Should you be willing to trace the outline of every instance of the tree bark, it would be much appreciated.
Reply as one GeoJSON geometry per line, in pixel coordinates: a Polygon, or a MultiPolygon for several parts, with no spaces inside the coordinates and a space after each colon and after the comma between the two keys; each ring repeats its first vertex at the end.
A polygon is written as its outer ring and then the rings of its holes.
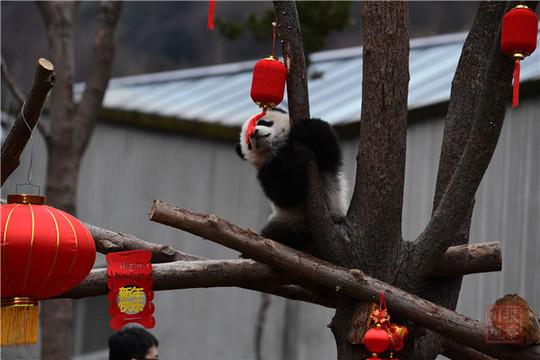
{"type": "Polygon", "coordinates": [[[287,70],[287,99],[290,118],[292,122],[302,119],[310,119],[308,88],[306,70],[306,63],[301,32],[299,23],[297,10],[295,1],[273,1],[277,19],[277,26],[278,36],[281,40],[284,60],[287,70]]]}
{"type": "MultiPolygon", "coordinates": [[[[1,184],[3,185],[6,180],[20,164],[20,157],[24,149],[32,134],[32,130],[38,123],[42,108],[50,89],[54,86],[55,80],[54,65],[45,58],[41,58],[37,61],[35,75],[31,89],[16,119],[1,148],[1,184]]],[[[3,78],[7,77],[5,74],[7,71],[2,60],[2,70],[3,78]]],[[[16,97],[20,96],[19,91],[14,87],[14,92],[16,97]]]]}
{"type": "Polygon", "coordinates": [[[354,244],[354,250],[358,257],[356,266],[369,271],[373,276],[388,280],[392,275],[392,267],[380,265],[398,258],[402,240],[401,231],[407,119],[407,104],[409,73],[408,64],[409,46],[408,23],[408,4],[404,2],[395,3],[387,2],[368,2],[363,5],[362,16],[364,27],[362,99],[362,106],[360,140],[357,157],[356,183],[347,218],[347,222],[352,232],[357,235],[354,244]]]}
{"type": "MultiPolygon", "coordinates": [[[[536,359],[540,354],[540,346],[533,346],[523,349],[516,348],[506,345],[487,343],[485,339],[485,329],[482,323],[403,291],[384,282],[369,276],[356,269],[349,270],[329,263],[260,236],[250,230],[242,229],[215,216],[195,213],[155,200],[150,213],[150,220],[178,228],[236,250],[253,259],[282,270],[306,283],[334,289],[339,293],[357,300],[373,302],[377,301],[380,292],[384,291],[390,311],[421,326],[437,332],[450,339],[492,356],[496,356],[501,359],[536,359]]],[[[348,349],[343,356],[356,355],[357,349],[348,349]]]]}
{"type": "MultiPolygon", "coordinates": [[[[157,291],[194,288],[225,287],[237,286],[245,289],[258,291],[292,299],[314,303],[327,307],[335,307],[335,299],[323,293],[291,284],[290,278],[261,264],[253,267],[253,262],[241,260],[197,260],[195,261],[178,261],[160,264],[154,264],[152,276],[154,281],[153,289],[157,291]]],[[[108,294],[106,268],[92,270],[88,277],[79,285],[59,297],[76,299],[108,294]]]]}
{"type": "Polygon", "coordinates": [[[472,349],[456,343],[451,341],[445,341],[442,349],[441,354],[453,360],[495,360],[495,358],[489,356],[472,349]]]}

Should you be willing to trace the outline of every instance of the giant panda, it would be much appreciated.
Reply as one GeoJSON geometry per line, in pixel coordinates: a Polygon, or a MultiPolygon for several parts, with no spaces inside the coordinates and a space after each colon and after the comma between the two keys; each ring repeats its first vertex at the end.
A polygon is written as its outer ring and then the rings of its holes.
{"type": "Polygon", "coordinates": [[[289,117],[284,111],[274,108],[256,122],[256,127],[248,140],[246,136],[249,120],[243,124],[240,135],[240,140],[236,147],[237,154],[256,168],[258,179],[265,194],[271,201],[272,211],[268,222],[261,231],[261,235],[302,251],[313,252],[313,245],[305,214],[308,189],[307,163],[314,158],[318,167],[321,185],[327,206],[334,222],[341,222],[346,215],[347,184],[342,169],[342,154],[336,134],[328,123],[318,119],[298,120],[291,127],[289,117]]]}

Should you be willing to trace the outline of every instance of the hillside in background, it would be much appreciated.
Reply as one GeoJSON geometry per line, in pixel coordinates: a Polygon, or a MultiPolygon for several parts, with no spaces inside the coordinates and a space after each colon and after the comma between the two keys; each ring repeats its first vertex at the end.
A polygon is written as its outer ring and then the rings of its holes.
{"type": "MultiPolygon", "coordinates": [[[[227,41],[216,29],[212,32],[206,29],[208,1],[195,2],[126,2],[120,22],[117,49],[113,77],[121,76],[253,59],[267,55],[270,50],[271,40],[266,44],[258,43],[247,34],[234,41],[227,41]]],[[[24,90],[28,89],[33,73],[34,63],[39,56],[48,56],[47,43],[43,22],[34,2],[19,2],[1,1],[2,54],[16,80],[24,90]]],[[[410,37],[416,37],[468,30],[476,10],[477,2],[412,2],[410,6],[411,18],[410,37]]],[[[81,2],[78,10],[76,28],[76,81],[85,80],[91,58],[98,2],[81,2]]],[[[351,8],[350,26],[344,31],[330,34],[327,39],[325,49],[331,49],[361,45],[361,3],[355,1],[351,8]]],[[[216,6],[216,17],[239,21],[243,20],[251,13],[260,14],[272,6],[272,2],[218,2],[216,6]]]]}

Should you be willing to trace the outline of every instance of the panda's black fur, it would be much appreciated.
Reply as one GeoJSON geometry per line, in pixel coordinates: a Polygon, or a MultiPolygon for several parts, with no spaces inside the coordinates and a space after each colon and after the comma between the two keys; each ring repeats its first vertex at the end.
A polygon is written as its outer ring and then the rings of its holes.
{"type": "Polygon", "coordinates": [[[336,134],[328,123],[318,119],[298,120],[291,128],[287,114],[274,108],[258,121],[255,130],[247,143],[245,138],[248,119],[242,128],[239,144],[236,149],[239,156],[254,165],[258,171],[257,176],[265,194],[271,200],[273,211],[269,221],[261,231],[261,235],[300,250],[310,249],[312,243],[304,212],[308,188],[307,163],[314,159],[318,166],[322,189],[327,204],[334,221],[340,221],[345,215],[346,207],[346,181],[341,171],[342,155],[336,134]]]}

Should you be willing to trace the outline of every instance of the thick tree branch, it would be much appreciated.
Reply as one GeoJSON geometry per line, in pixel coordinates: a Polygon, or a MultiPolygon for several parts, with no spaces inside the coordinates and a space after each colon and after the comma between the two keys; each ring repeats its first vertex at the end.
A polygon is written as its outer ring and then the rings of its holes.
{"type": "Polygon", "coordinates": [[[316,162],[312,160],[308,165],[308,174],[309,184],[307,200],[305,211],[307,216],[308,225],[314,242],[314,254],[320,258],[333,263],[346,264],[350,262],[350,252],[345,249],[346,243],[342,241],[338,234],[338,227],[334,224],[322,192],[320,178],[316,162]]]}
{"type": "Polygon", "coordinates": [[[453,360],[495,360],[495,358],[484,354],[468,347],[459,344],[452,341],[446,340],[443,345],[442,349],[441,354],[453,360]]]}
{"type": "Polygon", "coordinates": [[[493,43],[491,50],[486,56],[493,59],[486,74],[485,83],[478,106],[478,116],[474,123],[466,146],[450,182],[439,204],[426,228],[415,242],[414,258],[412,262],[416,265],[421,276],[427,276],[432,270],[437,260],[453,242],[455,235],[468,212],[477,189],[486,171],[498,141],[504,118],[506,105],[511,89],[509,85],[511,81],[513,66],[512,60],[500,52],[499,41],[499,32],[492,37],[493,43]]]}
{"type": "MultiPolygon", "coordinates": [[[[29,94],[2,146],[1,151],[1,183],[3,184],[10,175],[20,165],[20,157],[27,143],[31,136],[32,131],[39,119],[42,108],[50,89],[54,86],[55,80],[54,65],[44,58],[40,58],[36,65],[36,70],[34,80],[29,94]]],[[[2,64],[2,70],[4,73],[4,64],[2,64]]]]}
{"type": "MultiPolygon", "coordinates": [[[[438,263],[432,275],[437,278],[487,272],[497,271],[501,270],[502,265],[501,250],[498,242],[476,244],[455,246],[450,247],[438,263]]],[[[159,263],[179,261],[184,261],[209,260],[206,258],[183,252],[170,246],[142,240],[131,234],[126,234],[105,229],[89,224],[85,224],[93,236],[96,246],[97,251],[103,254],[114,252],[142,249],[149,249],[153,252],[152,263],[159,263]]],[[[257,272],[259,264],[249,260],[242,260],[246,262],[244,266],[249,267],[249,263],[255,264],[253,270],[257,272]]],[[[261,283],[266,280],[261,279],[261,283]]]]}
{"type": "Polygon", "coordinates": [[[355,245],[364,269],[380,278],[388,278],[391,274],[378,274],[392,268],[379,265],[391,258],[397,258],[400,250],[404,175],[405,171],[407,108],[409,73],[408,65],[409,51],[408,16],[408,4],[404,2],[366,2],[363,7],[362,16],[364,25],[362,103],[360,141],[358,151],[356,181],[347,221],[356,234],[362,234],[355,245]]]}
{"type": "Polygon", "coordinates": [[[507,4],[500,2],[482,2],[479,6],[475,19],[464,44],[458,65],[452,82],[451,95],[447,113],[443,138],[433,207],[433,212],[436,209],[453,174],[466,145],[473,122],[478,113],[478,106],[485,76],[491,60],[487,55],[493,46],[494,37],[499,29],[501,19],[505,12],[507,4]]]}
{"type": "MultiPolygon", "coordinates": [[[[248,259],[244,260],[237,260],[231,265],[234,269],[227,269],[228,262],[224,262],[222,285],[215,286],[234,286],[243,287],[244,277],[240,276],[235,279],[235,271],[243,271],[251,273],[254,279],[259,281],[253,281],[254,285],[246,288],[251,290],[255,290],[293,299],[316,303],[325,306],[335,306],[334,294],[318,289],[311,289],[294,284],[288,276],[265,265],[248,259]]],[[[152,262],[157,263],[181,261],[214,261],[202,257],[182,252],[170,246],[158,244],[142,240],[130,234],[124,234],[100,228],[89,224],[85,224],[90,231],[94,239],[97,251],[104,254],[113,252],[142,249],[149,249],[153,252],[152,262]]],[[[180,282],[184,281],[181,277],[180,282]]]]}
{"type": "Polygon", "coordinates": [[[89,77],[86,83],[84,92],[77,110],[75,119],[76,127],[75,134],[79,140],[76,145],[76,149],[79,154],[82,154],[86,148],[98,119],[99,113],[111,73],[114,58],[115,38],[115,34],[123,3],[120,1],[103,1],[100,6],[100,10],[97,21],[97,30],[92,64],[89,77]]]}
{"type": "Polygon", "coordinates": [[[282,50],[287,71],[287,95],[289,114],[292,122],[302,119],[310,119],[308,88],[306,70],[306,64],[301,33],[296,5],[295,1],[273,1],[277,19],[277,26],[278,36],[282,42],[282,50]]]}
{"type": "MultiPolygon", "coordinates": [[[[161,264],[154,264],[152,275],[154,283],[153,289],[157,291],[194,288],[223,287],[236,286],[251,290],[260,291],[296,300],[305,301],[328,307],[335,307],[335,302],[331,297],[323,296],[316,292],[294,285],[289,285],[290,281],[285,275],[273,270],[266,265],[244,260],[201,260],[196,261],[179,261],[161,264]]],[[[106,268],[92,270],[88,277],[76,287],[59,297],[72,298],[83,298],[93,296],[104,295],[108,293],[106,268]]]]}
{"type": "Polygon", "coordinates": [[[490,355],[495,355],[501,359],[536,359],[540,354],[540,346],[533,346],[522,350],[505,345],[485,343],[485,327],[479,322],[410,294],[369,276],[358,270],[350,270],[336,266],[285,246],[227,222],[214,215],[197,214],[159,201],[155,201],[150,212],[150,220],[181,229],[239,251],[256,260],[277,268],[301,280],[329,288],[361,301],[376,301],[381,290],[385,292],[388,305],[391,311],[420,325],[437,332],[453,340],[490,355]]]}
{"type": "MultiPolygon", "coordinates": [[[[16,84],[8,70],[3,57],[2,58],[2,81],[6,82],[6,83],[14,97],[17,103],[17,107],[22,107],[24,101],[24,97],[22,92],[16,84]]],[[[47,144],[50,140],[50,135],[49,130],[45,127],[43,123],[38,121],[36,124],[36,127],[44,139],[47,144]]]]}
{"type": "Polygon", "coordinates": [[[152,262],[157,263],[181,261],[207,260],[205,258],[182,252],[167,245],[158,244],[140,239],[130,234],[125,234],[97,227],[89,224],[85,224],[91,233],[94,239],[97,251],[104,254],[115,252],[142,249],[147,249],[152,251],[152,262]]]}

